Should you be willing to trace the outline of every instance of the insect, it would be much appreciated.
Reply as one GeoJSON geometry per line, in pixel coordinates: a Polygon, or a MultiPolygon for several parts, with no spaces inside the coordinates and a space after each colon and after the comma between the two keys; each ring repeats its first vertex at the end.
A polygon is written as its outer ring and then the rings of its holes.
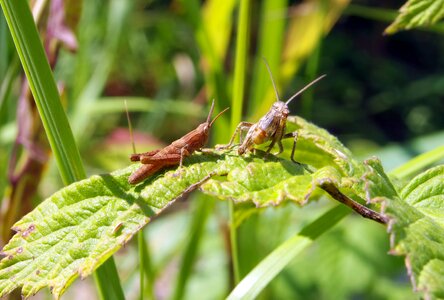
{"type": "Polygon", "coordinates": [[[314,80],[291,97],[285,102],[281,101],[268,63],[264,60],[274,88],[277,100],[270,109],[257,123],[244,122],[240,122],[230,140],[228,145],[218,148],[230,148],[233,144],[235,137],[239,134],[240,144],[238,150],[238,154],[241,155],[248,151],[253,151],[255,145],[259,145],[271,140],[271,142],[266,151],[267,155],[277,142],[279,149],[277,155],[283,152],[283,148],[281,140],[284,138],[294,137],[294,142],[291,156],[291,160],[295,162],[294,155],[297,138],[297,132],[285,134],[286,123],[289,112],[288,104],[294,99],[311,86],[326,76],[327,75],[323,75],[314,80]],[[243,141],[241,140],[242,134],[245,130],[247,132],[243,141]]]}
{"type": "Polygon", "coordinates": [[[201,150],[208,140],[209,135],[209,131],[216,119],[225,112],[228,108],[221,111],[210,123],[210,119],[214,109],[214,99],[213,101],[206,122],[202,123],[196,128],[164,148],[144,153],[137,153],[130,156],[130,161],[140,161],[143,165],[141,166],[129,176],[128,181],[131,184],[137,184],[156,172],[168,166],[173,166],[178,164],[182,167],[183,158],[189,156],[196,150],[201,150]]]}

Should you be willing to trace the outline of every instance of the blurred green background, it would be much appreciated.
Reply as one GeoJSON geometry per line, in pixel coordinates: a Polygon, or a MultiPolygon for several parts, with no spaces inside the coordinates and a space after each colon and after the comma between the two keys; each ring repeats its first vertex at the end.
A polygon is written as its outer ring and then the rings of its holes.
{"type": "MultiPolygon", "coordinates": [[[[53,6],[45,1],[36,1],[32,6],[62,97],[88,175],[110,172],[128,165],[132,149],[125,112],[124,99],[128,103],[137,151],[145,151],[161,147],[182,136],[204,120],[210,99],[216,99],[216,111],[232,105],[239,1],[230,0],[222,1],[127,1],[121,0],[53,1],[53,6]]],[[[247,44],[246,75],[243,110],[243,120],[257,121],[276,99],[262,57],[269,62],[282,99],[286,99],[320,74],[328,75],[290,105],[291,111],[328,130],[360,157],[379,156],[388,171],[420,153],[434,148],[444,142],[444,90],[443,25],[386,36],[384,30],[394,18],[403,1],[372,1],[322,0],[305,1],[266,0],[250,2],[248,35],[243,42],[247,44]]],[[[415,299],[401,258],[388,255],[389,241],[384,227],[354,215],[347,218],[321,238],[273,281],[259,299],[415,299]]],[[[195,193],[187,201],[180,202],[145,228],[153,269],[154,295],[159,299],[222,299],[232,288],[227,250],[227,205],[195,193]],[[186,267],[187,258],[193,266],[188,278],[179,275],[186,267]],[[191,242],[196,249],[196,259],[185,256],[191,242]]],[[[0,246],[4,245],[12,234],[9,229],[15,221],[62,186],[32,100],[23,81],[23,74],[5,20],[0,15],[0,193],[2,197],[0,216],[0,246]]],[[[241,275],[245,275],[270,251],[334,204],[328,198],[303,208],[287,205],[252,215],[239,226],[239,255],[241,275]]],[[[134,300],[139,294],[137,245],[134,241],[116,255],[117,266],[126,297],[134,300]]],[[[90,278],[73,284],[63,299],[96,298],[97,294],[90,278]]],[[[231,136],[230,115],[226,114],[214,127],[209,145],[228,142],[231,136]]]]}

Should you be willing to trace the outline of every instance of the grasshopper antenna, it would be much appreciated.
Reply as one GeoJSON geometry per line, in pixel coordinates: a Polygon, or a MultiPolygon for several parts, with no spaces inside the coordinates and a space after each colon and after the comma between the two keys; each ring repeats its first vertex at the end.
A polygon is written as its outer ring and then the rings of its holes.
{"type": "Polygon", "coordinates": [[[280,99],[278,91],[275,84],[271,70],[267,61],[264,56],[263,58],[262,56],[262,60],[263,59],[269,74],[271,79],[272,83],[276,96],[277,100],[280,101],[280,99]]]}
{"type": "Polygon", "coordinates": [[[303,88],[291,97],[286,103],[287,106],[292,100],[298,96],[303,92],[316,83],[325,77],[326,77],[326,74],[324,74],[314,80],[308,84],[303,88]]]}
{"type": "Polygon", "coordinates": [[[227,108],[222,111],[218,114],[217,114],[215,118],[210,122],[210,119],[214,109],[215,100],[213,99],[212,103],[207,119],[206,123],[210,124],[209,125],[209,127],[211,127],[213,123],[214,123],[216,119],[226,111],[230,108],[227,108]]]}
{"type": "Polygon", "coordinates": [[[212,104],[210,108],[210,110],[207,118],[206,123],[210,123],[211,118],[214,108],[215,101],[213,98],[212,104]]]}
{"type": "Polygon", "coordinates": [[[216,115],[216,116],[211,122],[209,125],[210,128],[212,125],[217,119],[219,117],[230,108],[228,107],[226,108],[216,115]]]}
{"type": "Polygon", "coordinates": [[[130,137],[131,143],[132,145],[133,153],[137,153],[134,141],[132,126],[130,118],[127,104],[127,100],[125,99],[124,98],[124,102],[126,114],[128,125],[130,137]]]}

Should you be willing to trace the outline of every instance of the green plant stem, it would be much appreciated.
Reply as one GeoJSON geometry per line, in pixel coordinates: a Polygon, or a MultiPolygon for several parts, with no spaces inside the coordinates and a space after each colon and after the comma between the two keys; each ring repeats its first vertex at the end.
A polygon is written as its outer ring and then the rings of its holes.
{"type": "Polygon", "coordinates": [[[240,2],[240,8],[236,42],[236,47],[235,64],[233,84],[233,92],[231,114],[231,129],[234,130],[241,121],[243,100],[244,96],[245,79],[247,60],[247,55],[249,40],[249,20],[250,0],[245,0],[240,2]]]}
{"type": "Polygon", "coordinates": [[[140,300],[149,299],[155,299],[154,295],[154,291],[153,280],[154,274],[151,261],[151,256],[144,231],[141,229],[138,233],[138,239],[139,261],[140,283],[140,300]]]}
{"type": "Polygon", "coordinates": [[[139,299],[142,300],[144,299],[144,265],[145,259],[144,255],[143,246],[145,242],[143,232],[143,230],[140,230],[137,235],[138,242],[139,258],[139,272],[140,290],[140,294],[139,299]]]}
{"type": "Polygon", "coordinates": [[[235,286],[240,280],[240,273],[238,253],[237,232],[236,222],[235,217],[235,209],[233,201],[228,201],[229,219],[230,228],[229,226],[230,234],[230,254],[233,273],[233,279],[235,286]]]}
{"type": "Polygon", "coordinates": [[[206,222],[214,204],[214,201],[205,196],[203,196],[197,199],[197,206],[194,213],[190,228],[188,231],[190,235],[185,248],[174,292],[174,296],[171,298],[176,300],[183,299],[186,289],[187,283],[192,273],[192,268],[196,259],[206,222]]]}
{"type": "Polygon", "coordinates": [[[119,279],[114,259],[112,257],[107,260],[98,268],[94,274],[94,278],[97,286],[100,297],[100,299],[109,300],[123,300],[125,299],[121,285],[119,279]]]}
{"type": "MultiPolygon", "coordinates": [[[[5,0],[0,0],[1,5],[26,76],[38,110],[61,176],[64,183],[66,185],[85,178],[86,174],[66,115],[62,106],[55,81],[47,59],[27,1],[5,0]]],[[[95,273],[96,282],[102,299],[124,299],[123,293],[113,259],[109,258],[95,273]]]]}
{"type": "MultiPolygon", "coordinates": [[[[234,132],[237,126],[241,122],[243,100],[244,96],[245,80],[248,47],[249,41],[250,4],[250,0],[242,0],[240,4],[239,18],[238,22],[236,43],[235,66],[234,75],[231,117],[231,131],[234,132]]],[[[237,284],[240,279],[239,263],[238,258],[237,235],[237,230],[235,225],[234,212],[235,208],[233,203],[230,200],[228,205],[229,211],[230,233],[230,251],[232,264],[234,284],[237,284]]]]}

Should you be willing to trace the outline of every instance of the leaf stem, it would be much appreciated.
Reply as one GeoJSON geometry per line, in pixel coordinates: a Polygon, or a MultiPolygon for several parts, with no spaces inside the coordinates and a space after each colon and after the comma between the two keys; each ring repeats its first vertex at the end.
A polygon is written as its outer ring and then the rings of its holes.
{"type": "Polygon", "coordinates": [[[235,285],[239,284],[240,278],[239,264],[238,255],[237,231],[237,229],[235,225],[236,223],[234,213],[234,205],[233,201],[228,201],[229,214],[229,218],[230,228],[229,226],[230,234],[230,256],[232,265],[234,286],[235,285]]]}
{"type": "Polygon", "coordinates": [[[327,192],[332,198],[342,203],[351,208],[356,212],[362,216],[362,217],[370,219],[382,224],[388,224],[388,218],[382,215],[377,212],[370,209],[353,200],[342,193],[339,190],[335,185],[330,182],[323,182],[320,186],[323,190],[327,192]]]}

